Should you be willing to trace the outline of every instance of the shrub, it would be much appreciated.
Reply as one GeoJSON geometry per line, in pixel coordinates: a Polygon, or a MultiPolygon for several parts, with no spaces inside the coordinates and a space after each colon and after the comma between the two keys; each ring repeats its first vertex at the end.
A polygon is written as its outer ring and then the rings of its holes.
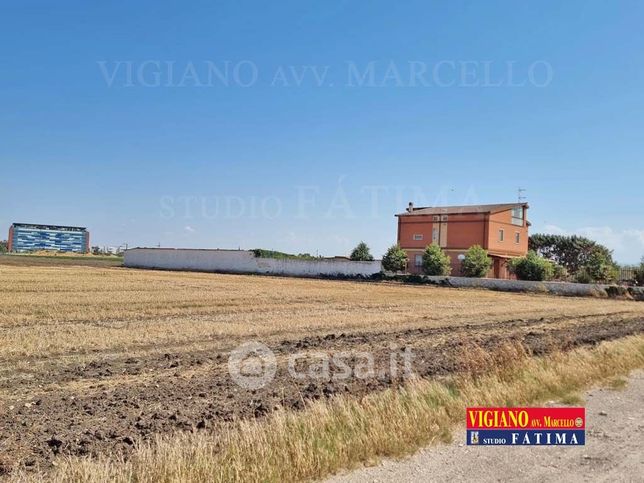
{"type": "Polygon", "coordinates": [[[449,275],[451,272],[450,257],[444,253],[442,249],[436,244],[432,244],[427,246],[423,254],[422,261],[423,271],[428,275],[440,276],[441,275],[449,275]]]}
{"type": "Polygon", "coordinates": [[[559,264],[554,264],[554,270],[553,279],[561,281],[565,281],[569,279],[569,274],[567,269],[563,266],[559,264]]]}
{"type": "Polygon", "coordinates": [[[373,261],[374,257],[371,255],[370,250],[367,244],[361,241],[353,250],[350,255],[350,259],[354,261],[373,261]]]}
{"type": "Polygon", "coordinates": [[[579,283],[588,284],[593,282],[592,278],[585,267],[580,268],[575,276],[575,282],[579,283]]]}
{"type": "Polygon", "coordinates": [[[461,270],[464,276],[469,277],[474,277],[478,278],[485,277],[488,273],[492,265],[492,259],[488,257],[487,251],[478,245],[474,245],[467,250],[464,260],[462,261],[461,270]]]}
{"type": "Polygon", "coordinates": [[[617,267],[610,257],[600,252],[593,252],[588,258],[582,269],[587,272],[592,281],[601,282],[611,282],[616,280],[619,272],[617,267]]]}
{"type": "Polygon", "coordinates": [[[635,268],[634,275],[635,280],[639,286],[644,286],[644,258],[643,256],[640,264],[639,267],[635,268]]]}
{"type": "Polygon", "coordinates": [[[526,257],[512,259],[509,264],[510,270],[516,275],[519,280],[538,281],[550,280],[554,274],[554,264],[548,260],[541,257],[534,251],[529,251],[526,257]]]}
{"type": "Polygon", "coordinates": [[[422,275],[416,274],[409,274],[404,277],[404,281],[405,283],[414,284],[424,284],[425,280],[422,275]]]}
{"type": "Polygon", "coordinates": [[[384,270],[394,272],[398,272],[405,271],[407,266],[407,256],[404,250],[402,250],[400,246],[396,244],[390,247],[387,251],[382,260],[382,265],[384,270]]]}
{"type": "Polygon", "coordinates": [[[291,254],[272,250],[260,249],[251,250],[256,258],[263,258],[286,259],[294,259],[311,260],[315,260],[323,257],[315,257],[307,253],[291,254]]]}

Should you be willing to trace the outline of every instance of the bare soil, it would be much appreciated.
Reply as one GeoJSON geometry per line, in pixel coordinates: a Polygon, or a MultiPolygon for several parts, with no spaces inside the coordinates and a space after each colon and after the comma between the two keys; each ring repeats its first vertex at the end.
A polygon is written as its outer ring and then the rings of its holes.
{"type": "MultiPolygon", "coordinates": [[[[381,371],[374,377],[365,379],[353,377],[343,381],[293,378],[287,368],[286,358],[291,354],[302,353],[314,360],[318,353],[333,354],[349,351],[364,351],[373,354],[376,368],[387,368],[392,352],[410,349],[414,356],[412,363],[413,372],[420,377],[436,377],[471,370],[463,356],[477,346],[491,353],[507,342],[519,343],[532,354],[539,355],[644,332],[644,318],[626,314],[615,313],[610,315],[596,315],[512,320],[501,322],[461,324],[449,327],[415,328],[396,331],[332,332],[290,339],[273,336],[260,341],[269,346],[276,355],[278,366],[274,381],[259,390],[239,388],[228,372],[228,358],[237,341],[230,340],[228,347],[214,341],[211,348],[160,353],[100,355],[79,361],[60,359],[55,367],[34,358],[13,368],[3,368],[0,390],[12,396],[0,401],[0,475],[18,467],[32,469],[47,468],[57,455],[97,455],[103,453],[127,455],[137,443],[151,439],[157,434],[179,431],[206,431],[216,423],[241,418],[261,417],[279,407],[300,410],[308,401],[346,392],[357,396],[401,384],[404,376],[381,371]]],[[[355,359],[348,364],[361,362],[355,359]]]]}

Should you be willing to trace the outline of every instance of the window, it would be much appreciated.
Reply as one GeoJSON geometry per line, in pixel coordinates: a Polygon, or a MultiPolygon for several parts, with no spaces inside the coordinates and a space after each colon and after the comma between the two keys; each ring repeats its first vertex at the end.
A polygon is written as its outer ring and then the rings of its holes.
{"type": "Polygon", "coordinates": [[[413,240],[420,241],[418,240],[423,240],[423,235],[421,234],[414,234],[413,236],[413,240]]]}
{"type": "Polygon", "coordinates": [[[512,209],[512,224],[520,226],[523,226],[524,218],[524,210],[522,206],[519,206],[512,209]]]}
{"type": "Polygon", "coordinates": [[[439,221],[440,219],[439,215],[433,215],[433,221],[439,221]]]}
{"type": "Polygon", "coordinates": [[[415,255],[415,266],[418,267],[422,267],[422,264],[423,258],[422,254],[419,254],[415,255]]]}
{"type": "Polygon", "coordinates": [[[441,221],[447,221],[448,219],[448,215],[441,215],[441,221]]]}
{"type": "Polygon", "coordinates": [[[504,231],[503,229],[499,229],[498,237],[498,241],[501,242],[505,241],[504,240],[504,231]]]}
{"type": "Polygon", "coordinates": [[[432,243],[434,243],[438,244],[439,240],[439,228],[437,227],[433,227],[432,232],[432,243]]]}
{"type": "Polygon", "coordinates": [[[521,233],[517,232],[515,234],[515,243],[519,244],[520,242],[520,234],[521,233]]]}

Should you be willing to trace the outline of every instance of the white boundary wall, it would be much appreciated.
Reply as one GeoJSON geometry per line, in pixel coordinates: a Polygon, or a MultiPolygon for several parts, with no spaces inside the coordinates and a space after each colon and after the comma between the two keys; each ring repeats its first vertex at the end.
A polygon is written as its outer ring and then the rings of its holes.
{"type": "Polygon", "coordinates": [[[430,283],[438,285],[448,286],[458,288],[482,288],[501,291],[514,292],[549,293],[549,294],[569,296],[583,296],[608,297],[607,289],[608,285],[598,284],[585,284],[565,282],[506,280],[506,279],[472,278],[441,276],[425,276],[426,280],[430,283]]]}
{"type": "Polygon", "coordinates": [[[126,251],[124,255],[124,267],[212,272],[251,273],[302,276],[359,276],[368,277],[381,271],[381,261],[360,262],[338,259],[327,259],[311,260],[260,258],[256,257],[252,251],[238,250],[173,249],[159,248],[134,248],[126,251]]]}
{"type": "Polygon", "coordinates": [[[566,282],[542,281],[544,282],[495,279],[440,276],[424,276],[423,281],[430,284],[460,288],[482,288],[499,291],[533,293],[547,293],[552,295],[569,296],[577,296],[606,297],[630,299],[644,301],[644,287],[625,287],[617,285],[599,284],[585,284],[566,282]]]}

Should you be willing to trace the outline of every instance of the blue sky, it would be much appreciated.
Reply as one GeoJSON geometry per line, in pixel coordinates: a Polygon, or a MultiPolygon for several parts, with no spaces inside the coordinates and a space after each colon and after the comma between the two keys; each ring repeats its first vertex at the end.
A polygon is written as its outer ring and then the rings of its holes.
{"type": "Polygon", "coordinates": [[[302,1],[262,2],[209,0],[194,2],[8,2],[3,5],[0,26],[0,223],[5,231],[12,221],[88,225],[95,244],[103,245],[266,248],[328,255],[345,254],[362,239],[379,255],[396,240],[395,216],[411,199],[418,205],[507,202],[516,200],[518,187],[525,188],[534,232],[581,233],[609,245],[619,262],[634,263],[644,254],[644,134],[644,5],[640,2],[465,2],[302,1]]]}

